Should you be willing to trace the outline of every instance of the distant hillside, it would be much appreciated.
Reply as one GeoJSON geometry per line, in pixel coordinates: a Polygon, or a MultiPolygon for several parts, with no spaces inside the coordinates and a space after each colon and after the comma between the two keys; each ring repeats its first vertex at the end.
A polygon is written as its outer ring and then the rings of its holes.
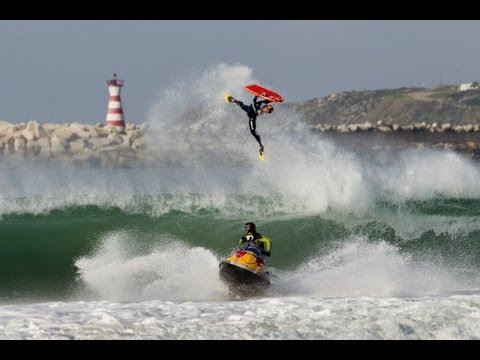
{"type": "Polygon", "coordinates": [[[480,124],[480,90],[459,91],[457,86],[445,86],[434,89],[416,88],[405,88],[382,90],[349,91],[336,93],[322,98],[314,99],[299,103],[285,104],[304,116],[306,123],[310,125],[325,124],[337,125],[342,124],[358,124],[368,122],[375,124],[380,120],[385,124],[409,125],[414,123],[439,124],[451,123],[453,125],[480,124]]]}

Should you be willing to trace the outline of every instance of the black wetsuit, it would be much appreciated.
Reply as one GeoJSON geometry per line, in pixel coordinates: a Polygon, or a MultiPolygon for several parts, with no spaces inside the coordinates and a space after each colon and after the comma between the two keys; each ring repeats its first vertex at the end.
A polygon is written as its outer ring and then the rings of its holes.
{"type": "Polygon", "coordinates": [[[257,141],[263,150],[263,146],[260,137],[256,131],[256,121],[257,117],[261,111],[262,106],[271,102],[270,100],[257,101],[258,96],[254,96],[252,104],[246,105],[241,101],[235,99],[233,100],[240,108],[246,112],[249,119],[249,128],[251,133],[257,141]]]}

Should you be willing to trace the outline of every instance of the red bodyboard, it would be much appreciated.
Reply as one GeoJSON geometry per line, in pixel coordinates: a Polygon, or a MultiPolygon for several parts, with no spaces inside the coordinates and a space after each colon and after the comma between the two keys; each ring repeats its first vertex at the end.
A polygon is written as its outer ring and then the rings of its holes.
{"type": "Polygon", "coordinates": [[[255,95],[271,101],[274,102],[283,102],[283,97],[277,93],[270,90],[259,85],[255,84],[250,84],[252,85],[244,86],[244,89],[251,93],[255,95]]]}

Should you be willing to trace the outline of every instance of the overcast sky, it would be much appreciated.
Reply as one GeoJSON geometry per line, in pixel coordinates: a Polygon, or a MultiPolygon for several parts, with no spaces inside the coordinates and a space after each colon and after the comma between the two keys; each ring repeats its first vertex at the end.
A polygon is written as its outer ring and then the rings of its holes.
{"type": "Polygon", "coordinates": [[[125,81],[122,96],[126,122],[143,123],[158,93],[190,73],[200,73],[209,67],[219,64],[240,64],[251,68],[254,78],[269,85],[284,96],[286,102],[296,102],[324,96],[340,91],[421,86],[427,87],[480,80],[480,21],[390,20],[386,21],[308,20],[105,20],[0,20],[0,119],[15,123],[35,119],[42,123],[60,123],[77,122],[93,124],[105,121],[108,98],[105,82],[115,71],[125,81]]]}

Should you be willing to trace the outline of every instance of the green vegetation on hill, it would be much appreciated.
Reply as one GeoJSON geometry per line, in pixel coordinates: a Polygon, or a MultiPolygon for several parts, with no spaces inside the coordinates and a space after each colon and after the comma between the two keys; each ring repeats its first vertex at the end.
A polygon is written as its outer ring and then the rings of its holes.
{"type": "Polygon", "coordinates": [[[304,102],[287,105],[303,116],[305,122],[310,125],[325,124],[337,125],[342,124],[358,124],[368,122],[375,124],[380,121],[385,124],[407,125],[416,123],[437,124],[449,123],[453,125],[480,124],[480,90],[459,91],[457,86],[444,86],[433,89],[417,88],[406,88],[379,90],[349,91],[336,93],[322,98],[312,99],[304,102]]]}

